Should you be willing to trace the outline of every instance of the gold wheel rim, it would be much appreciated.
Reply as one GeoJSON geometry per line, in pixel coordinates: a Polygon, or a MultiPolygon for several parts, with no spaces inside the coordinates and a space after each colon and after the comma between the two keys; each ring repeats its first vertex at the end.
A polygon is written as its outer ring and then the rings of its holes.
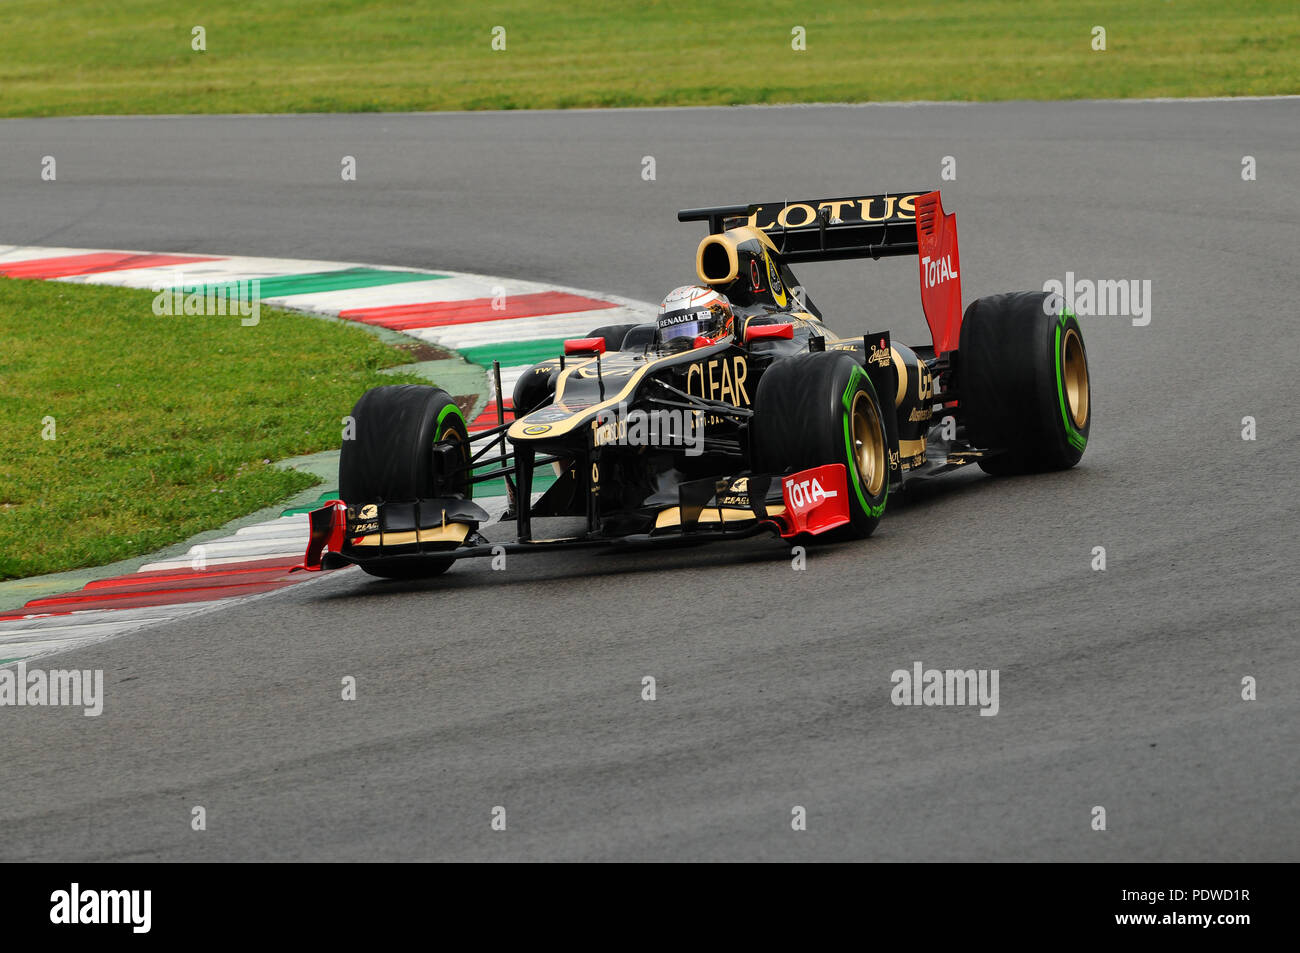
{"type": "Polygon", "coordinates": [[[1080,429],[1086,425],[1089,414],[1089,382],[1086,358],[1081,338],[1072,327],[1066,332],[1062,345],[1062,376],[1065,389],[1068,409],[1075,427],[1080,429]]]}
{"type": "Polygon", "coordinates": [[[851,411],[851,430],[853,442],[854,461],[861,481],[870,496],[877,496],[882,490],[888,469],[883,428],[874,404],[865,392],[859,391],[854,398],[851,411]]]}

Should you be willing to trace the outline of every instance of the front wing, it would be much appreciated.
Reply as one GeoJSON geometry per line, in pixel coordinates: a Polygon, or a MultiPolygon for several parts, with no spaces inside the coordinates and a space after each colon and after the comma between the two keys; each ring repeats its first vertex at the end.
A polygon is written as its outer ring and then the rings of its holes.
{"type": "Polygon", "coordinates": [[[692,481],[680,485],[677,505],[662,508],[650,533],[615,536],[597,532],[556,539],[522,538],[506,543],[487,541],[478,530],[489,515],[470,500],[447,498],[348,507],[345,501],[334,501],[310,513],[310,538],[302,569],[316,571],[376,560],[440,557],[457,559],[513,552],[597,546],[633,546],[743,538],[767,532],[787,539],[820,535],[850,522],[847,474],[843,464],[832,464],[784,475],[761,474],[692,481]]]}

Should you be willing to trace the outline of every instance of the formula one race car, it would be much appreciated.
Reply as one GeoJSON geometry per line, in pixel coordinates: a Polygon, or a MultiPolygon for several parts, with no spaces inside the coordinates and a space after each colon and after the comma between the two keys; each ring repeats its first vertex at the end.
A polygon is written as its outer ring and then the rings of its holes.
{"type": "Polygon", "coordinates": [[[1015,292],[977,299],[962,314],[955,216],[943,212],[939,192],[903,192],[803,202],[693,209],[677,213],[679,220],[709,223],[694,259],[699,282],[669,294],[654,323],[598,328],[521,376],[513,392],[514,418],[471,438],[460,410],[443,389],[419,386],[379,387],[364,394],[352,410],[356,438],[342,443],[339,501],[313,513],[307,569],[358,565],[377,577],[408,578],[441,573],[460,557],[577,546],[716,540],[768,532],[790,540],[821,536],[866,538],[876,528],[890,497],[912,483],[974,462],[992,475],[1063,469],[1078,463],[1090,434],[1089,370],[1080,325],[1058,296],[1042,292],[1015,292]],[[888,330],[845,340],[831,331],[790,270],[791,263],[918,255],[922,304],[933,342],[913,348],[892,341],[888,330]],[[516,541],[492,544],[480,531],[489,514],[471,499],[476,484],[505,477],[516,541]],[[581,517],[586,530],[554,540],[534,537],[534,518],[581,517]],[[533,490],[539,467],[553,467],[558,479],[539,496],[533,490]]]}

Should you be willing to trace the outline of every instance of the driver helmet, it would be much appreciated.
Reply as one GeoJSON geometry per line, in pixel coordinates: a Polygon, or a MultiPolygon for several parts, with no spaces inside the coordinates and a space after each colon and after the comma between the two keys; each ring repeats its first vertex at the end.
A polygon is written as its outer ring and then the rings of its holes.
{"type": "Polygon", "coordinates": [[[734,332],[734,314],[727,298],[718,292],[702,286],[689,285],[676,288],[666,296],[660,307],[657,320],[657,334],[660,347],[669,350],[679,350],[691,347],[715,343],[734,332]]]}

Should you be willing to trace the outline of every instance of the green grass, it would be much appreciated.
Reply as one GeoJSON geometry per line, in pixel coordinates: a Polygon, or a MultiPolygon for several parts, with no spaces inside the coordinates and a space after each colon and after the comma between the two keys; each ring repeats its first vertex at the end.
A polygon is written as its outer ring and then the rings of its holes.
{"type": "Polygon", "coordinates": [[[149,0],[9,0],[0,6],[0,116],[36,116],[103,113],[200,113],[478,109],[937,99],[975,100],[1300,93],[1300,5],[1291,0],[1141,0],[1134,2],[1071,0],[950,0],[869,4],[859,0],[754,3],[749,0],[613,0],[599,4],[521,0],[483,4],[400,0],[366,3],[341,0],[273,0],[219,5],[149,0]],[[1091,50],[1091,30],[1099,24],[1107,30],[1107,51],[1091,50]],[[206,52],[191,51],[191,29],[206,28],[206,52]],[[791,29],[806,28],[807,51],[791,50],[791,29]],[[506,51],[490,48],[494,26],[506,28],[506,51]]]}
{"type": "Polygon", "coordinates": [[[342,416],[368,387],[415,380],[380,374],[378,369],[411,361],[409,354],[386,346],[364,330],[264,307],[257,326],[243,326],[239,317],[156,317],[150,291],[0,278],[0,467],[0,580],[95,565],[152,551],[282,500],[316,481],[307,474],[277,469],[266,462],[339,446],[342,416]],[[44,419],[54,418],[54,440],[43,439],[44,419]]]}

